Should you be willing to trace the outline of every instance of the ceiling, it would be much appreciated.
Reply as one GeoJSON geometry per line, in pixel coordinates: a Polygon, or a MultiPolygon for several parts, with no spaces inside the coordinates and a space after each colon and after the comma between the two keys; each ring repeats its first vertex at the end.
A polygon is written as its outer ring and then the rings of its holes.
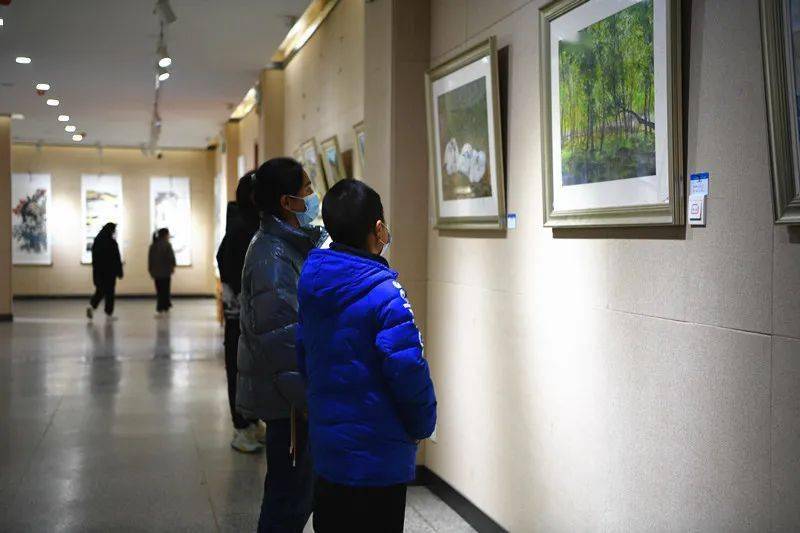
{"type": "MultiPolygon", "coordinates": [[[[12,121],[12,135],[16,142],[72,143],[71,136],[57,120],[59,114],[68,114],[79,132],[86,131],[87,137],[82,143],[110,146],[138,146],[148,141],[154,93],[154,69],[159,19],[153,14],[154,0],[12,0],[11,5],[0,9],[4,24],[0,29],[0,113],[22,113],[26,119],[12,121]],[[34,86],[44,81],[52,86],[45,98],[36,94],[34,86]],[[15,63],[16,56],[29,56],[33,62],[27,66],[15,63]],[[57,108],[45,105],[46,98],[58,98],[61,103],[57,108]]],[[[205,147],[211,142],[231,113],[231,105],[238,104],[288,32],[287,16],[301,16],[309,0],[169,0],[178,20],[167,28],[166,41],[172,61],[171,76],[162,87],[160,107],[162,130],[159,145],[163,147],[205,147]]]]}

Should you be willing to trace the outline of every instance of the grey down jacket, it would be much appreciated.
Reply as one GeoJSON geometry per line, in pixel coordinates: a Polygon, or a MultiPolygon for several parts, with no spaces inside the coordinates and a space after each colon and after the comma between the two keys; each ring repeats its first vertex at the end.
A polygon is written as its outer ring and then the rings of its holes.
{"type": "Polygon", "coordinates": [[[245,418],[268,420],[289,418],[291,404],[283,390],[287,381],[290,388],[299,383],[295,345],[295,339],[298,316],[297,287],[300,272],[309,252],[322,244],[328,234],[320,227],[296,228],[272,216],[265,215],[246,253],[240,294],[241,312],[240,316],[241,330],[237,359],[238,367],[236,408],[245,418]]]}

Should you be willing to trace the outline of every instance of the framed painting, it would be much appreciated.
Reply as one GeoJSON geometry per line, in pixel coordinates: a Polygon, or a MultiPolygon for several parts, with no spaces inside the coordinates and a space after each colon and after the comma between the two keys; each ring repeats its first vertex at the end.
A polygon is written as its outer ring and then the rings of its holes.
{"type": "Polygon", "coordinates": [[[762,43],[767,103],[773,197],[774,222],[782,224],[800,224],[800,141],[799,137],[800,123],[800,0],[760,0],[762,43]]]}
{"type": "MultiPolygon", "coordinates": [[[[117,224],[117,234],[122,236],[122,211],[123,207],[122,182],[121,176],[115,175],[91,175],[83,174],[81,181],[82,217],[82,246],[81,263],[86,264],[91,264],[92,260],[91,250],[96,236],[105,224],[110,222],[117,224]]],[[[117,239],[121,255],[124,255],[122,239],[117,239]]]]}
{"type": "Polygon", "coordinates": [[[347,178],[344,164],[340,150],[337,137],[334,135],[321,143],[323,165],[329,188],[337,182],[347,178]]]}
{"type": "Polygon", "coordinates": [[[52,194],[50,174],[12,174],[11,193],[11,233],[12,265],[52,265],[52,251],[51,225],[48,219],[52,194]]]}
{"type": "Polygon", "coordinates": [[[684,223],[684,182],[682,170],[680,0],[556,0],[540,9],[540,51],[544,220],[547,227],[680,225],[684,223]]]}
{"type": "Polygon", "coordinates": [[[303,143],[299,148],[300,156],[300,161],[310,178],[315,190],[322,196],[327,192],[328,186],[320,160],[317,144],[315,138],[311,138],[303,143]]]}
{"type": "Polygon", "coordinates": [[[495,39],[492,37],[452,59],[430,70],[426,75],[426,97],[427,103],[430,173],[435,183],[436,229],[479,230],[504,230],[506,222],[502,141],[500,117],[497,52],[495,39]]]}
{"type": "Polygon", "coordinates": [[[365,126],[363,120],[353,127],[355,135],[355,148],[357,163],[359,170],[359,176],[363,177],[365,172],[366,166],[365,146],[366,138],[365,126]]]}
{"type": "Polygon", "coordinates": [[[162,228],[167,228],[170,233],[170,239],[178,266],[188,266],[192,264],[191,242],[192,238],[191,201],[191,185],[189,177],[150,177],[150,234],[162,228]]]}

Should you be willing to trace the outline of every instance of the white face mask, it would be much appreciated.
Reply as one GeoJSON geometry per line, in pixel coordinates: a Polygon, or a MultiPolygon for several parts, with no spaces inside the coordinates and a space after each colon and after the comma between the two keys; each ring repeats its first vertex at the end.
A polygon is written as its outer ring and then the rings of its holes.
{"type": "Polygon", "coordinates": [[[384,246],[379,254],[383,257],[387,257],[389,252],[390,246],[392,242],[392,238],[390,230],[388,225],[384,223],[383,225],[386,227],[387,233],[387,242],[383,242],[379,237],[378,242],[384,246]]]}

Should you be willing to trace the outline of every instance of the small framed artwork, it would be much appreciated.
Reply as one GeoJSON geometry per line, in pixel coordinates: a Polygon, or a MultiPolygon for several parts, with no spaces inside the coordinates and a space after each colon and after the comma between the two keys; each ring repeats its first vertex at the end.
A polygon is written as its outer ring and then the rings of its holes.
{"type": "Polygon", "coordinates": [[[366,167],[365,144],[365,136],[366,134],[363,120],[353,127],[355,136],[355,149],[358,168],[360,169],[360,176],[364,175],[366,167]]]}
{"type": "Polygon", "coordinates": [[[335,135],[321,142],[323,166],[325,170],[325,174],[329,188],[339,181],[347,177],[344,164],[340,150],[337,137],[335,135]]]}
{"type": "Polygon", "coordinates": [[[52,190],[50,174],[16,174],[12,175],[11,188],[11,252],[13,265],[52,265],[52,225],[48,218],[51,214],[51,206],[52,190]]]}
{"type": "Polygon", "coordinates": [[[315,190],[322,199],[328,188],[320,161],[316,140],[313,137],[302,144],[298,149],[299,155],[298,160],[303,166],[310,179],[315,190]]]}
{"type": "Polygon", "coordinates": [[[496,43],[492,37],[458,56],[430,70],[426,75],[426,93],[428,120],[430,173],[435,183],[436,213],[436,228],[460,230],[504,230],[506,224],[502,139],[501,131],[496,43]]]}
{"type": "Polygon", "coordinates": [[[546,227],[684,225],[684,184],[682,168],[680,9],[680,0],[555,0],[540,9],[540,51],[544,220],[546,227]]]}
{"type": "Polygon", "coordinates": [[[773,193],[774,222],[782,224],[800,224],[800,141],[798,132],[800,128],[800,29],[797,22],[800,18],[800,0],[760,0],[762,41],[766,89],[773,193]]]}

